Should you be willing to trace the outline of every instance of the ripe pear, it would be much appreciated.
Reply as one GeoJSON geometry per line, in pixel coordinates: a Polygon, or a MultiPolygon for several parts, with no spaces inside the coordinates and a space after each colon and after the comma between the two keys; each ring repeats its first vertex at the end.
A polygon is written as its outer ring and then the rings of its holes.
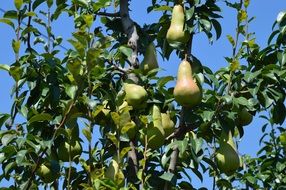
{"type": "Polygon", "coordinates": [[[185,17],[183,5],[179,4],[173,7],[171,22],[169,29],[168,29],[166,37],[169,44],[171,46],[175,48],[179,47],[187,43],[189,39],[190,35],[185,30],[184,32],[185,17]]]}
{"type": "Polygon", "coordinates": [[[147,74],[150,71],[154,69],[157,69],[159,67],[158,64],[157,59],[157,55],[155,47],[153,43],[150,43],[147,47],[146,51],[144,55],[144,58],[140,66],[141,70],[142,68],[143,74],[147,74]]]}
{"type": "Polygon", "coordinates": [[[238,154],[236,148],[231,132],[231,131],[226,132],[222,132],[222,133],[220,141],[220,146],[216,154],[216,160],[218,168],[227,175],[230,175],[234,173],[240,166],[240,159],[238,154]]]}
{"type": "Polygon", "coordinates": [[[128,104],[129,105],[133,107],[135,109],[141,109],[146,107],[147,103],[148,96],[147,91],[141,86],[136,84],[132,84],[126,83],[124,85],[124,89],[126,93],[125,98],[128,104]]]}
{"type": "MultiPolygon", "coordinates": [[[[155,105],[154,104],[151,111],[153,122],[147,126],[146,133],[148,145],[148,148],[154,149],[158,149],[159,148],[164,144],[165,140],[165,133],[162,125],[162,121],[161,112],[159,107],[155,105]]],[[[144,146],[145,144],[145,139],[143,135],[142,137],[141,135],[140,140],[144,146]]]]}
{"type": "Polygon", "coordinates": [[[174,97],[175,99],[180,105],[191,108],[200,103],[202,99],[202,93],[201,89],[196,83],[193,78],[192,74],[192,70],[191,66],[189,62],[185,60],[183,60],[180,64],[178,69],[177,80],[176,87],[175,85],[174,92],[174,97]]]}
{"type": "Polygon", "coordinates": [[[81,155],[82,151],[82,147],[79,141],[80,140],[72,140],[70,143],[66,141],[61,142],[58,149],[58,155],[59,159],[63,161],[64,162],[69,162],[69,155],[71,155],[71,160],[72,162],[74,158],[81,155]]]}
{"type": "Polygon", "coordinates": [[[241,126],[245,126],[250,124],[252,122],[253,118],[253,117],[244,107],[238,114],[238,121],[241,126]]]}
{"type": "Polygon", "coordinates": [[[161,113],[162,121],[162,126],[164,130],[165,134],[165,137],[167,137],[173,133],[175,129],[175,125],[172,119],[171,118],[169,113],[161,113]]]}
{"type": "Polygon", "coordinates": [[[105,172],[105,177],[110,179],[116,182],[121,186],[124,185],[124,175],[122,171],[119,166],[118,162],[116,160],[112,159],[109,166],[105,172]]]}

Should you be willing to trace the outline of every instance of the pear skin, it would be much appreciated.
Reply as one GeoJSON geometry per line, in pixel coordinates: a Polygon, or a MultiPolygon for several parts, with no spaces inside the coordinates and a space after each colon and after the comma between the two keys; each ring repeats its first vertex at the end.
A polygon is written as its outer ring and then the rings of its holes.
{"type": "Polygon", "coordinates": [[[182,5],[178,4],[173,7],[171,23],[169,28],[167,32],[166,38],[170,46],[174,48],[177,48],[187,43],[190,37],[189,33],[185,31],[184,30],[185,18],[184,9],[182,5]]]}
{"type": "Polygon", "coordinates": [[[190,63],[187,61],[183,60],[180,64],[178,69],[177,80],[176,87],[175,85],[174,92],[174,97],[175,99],[180,105],[191,108],[197,105],[201,102],[202,98],[202,93],[201,88],[197,85],[192,76],[192,69],[190,63]]]}
{"type": "Polygon", "coordinates": [[[126,93],[125,100],[126,98],[127,103],[135,109],[141,109],[146,107],[148,96],[147,91],[141,86],[136,84],[132,84],[126,83],[124,85],[124,89],[126,93]]]}
{"type": "Polygon", "coordinates": [[[165,132],[165,137],[167,137],[173,133],[175,129],[175,125],[173,121],[170,117],[170,114],[168,113],[161,113],[162,121],[162,126],[165,132]]]}
{"type": "Polygon", "coordinates": [[[237,152],[235,144],[232,137],[231,131],[226,132],[228,133],[222,132],[222,133],[220,141],[220,146],[216,153],[216,156],[215,156],[218,168],[227,175],[230,175],[234,173],[240,166],[241,165],[239,156],[237,152]]]}
{"type": "Polygon", "coordinates": [[[142,68],[143,74],[147,74],[150,71],[154,69],[157,69],[159,67],[158,65],[156,49],[154,44],[152,43],[150,43],[147,47],[145,54],[144,53],[144,58],[140,66],[141,70],[142,68]]]}

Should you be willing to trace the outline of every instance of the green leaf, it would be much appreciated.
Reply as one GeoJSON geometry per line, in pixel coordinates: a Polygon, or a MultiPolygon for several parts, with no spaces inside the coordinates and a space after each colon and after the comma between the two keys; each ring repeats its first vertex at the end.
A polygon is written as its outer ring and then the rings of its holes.
{"type": "Polygon", "coordinates": [[[250,0],[244,0],[244,6],[246,9],[249,5],[250,4],[250,0]]]}
{"type": "Polygon", "coordinates": [[[205,19],[200,19],[199,21],[203,27],[207,32],[210,32],[212,28],[211,22],[209,20],[205,19]]]}
{"type": "Polygon", "coordinates": [[[5,122],[8,118],[9,120],[10,115],[8,114],[0,114],[0,129],[1,127],[5,122]]]}
{"type": "Polygon", "coordinates": [[[186,21],[190,20],[193,16],[195,8],[194,6],[189,9],[185,11],[186,19],[186,21]]]}
{"type": "Polygon", "coordinates": [[[243,10],[240,10],[238,14],[238,18],[239,22],[242,22],[246,20],[247,18],[247,12],[243,10]]]}
{"type": "Polygon", "coordinates": [[[13,10],[10,10],[5,12],[3,17],[6,18],[10,19],[14,19],[17,20],[18,19],[18,15],[17,11],[13,10]]]}
{"type": "Polygon", "coordinates": [[[51,121],[53,118],[50,114],[46,113],[40,113],[42,114],[37,114],[32,117],[31,118],[29,121],[30,124],[34,122],[49,121],[51,121]]]}
{"type": "Polygon", "coordinates": [[[23,0],[14,0],[14,4],[17,10],[20,10],[23,3],[23,0]]]}
{"type": "Polygon", "coordinates": [[[16,138],[16,134],[12,133],[8,133],[4,134],[1,138],[1,143],[4,145],[2,146],[7,146],[10,142],[16,138]]]}
{"type": "Polygon", "coordinates": [[[230,70],[233,72],[237,70],[238,70],[238,69],[240,65],[239,61],[237,60],[232,60],[234,61],[230,62],[230,70]]]}
{"type": "Polygon", "coordinates": [[[49,8],[51,8],[53,4],[53,0],[47,0],[47,4],[49,8]]]}
{"type": "Polygon", "coordinates": [[[0,18],[0,22],[3,23],[4,23],[10,26],[14,29],[15,29],[15,25],[14,24],[10,19],[4,18],[0,18]]]}
{"type": "Polygon", "coordinates": [[[17,165],[21,166],[21,162],[22,164],[24,160],[27,152],[29,151],[25,150],[19,150],[21,151],[17,152],[16,161],[17,165]]]}
{"type": "Polygon", "coordinates": [[[13,39],[12,42],[12,46],[15,54],[18,54],[19,52],[20,47],[21,43],[21,42],[19,39],[18,41],[13,39]]]}
{"type": "Polygon", "coordinates": [[[161,6],[153,8],[154,11],[172,11],[172,8],[166,5],[162,5],[164,6],[161,6]]]}
{"type": "Polygon", "coordinates": [[[19,81],[21,78],[22,73],[22,69],[18,66],[11,66],[9,70],[9,74],[12,76],[15,81],[19,81]]]}
{"type": "Polygon", "coordinates": [[[74,85],[65,85],[65,91],[68,96],[72,99],[74,99],[77,91],[78,87],[74,85]]]}
{"type": "Polygon", "coordinates": [[[119,49],[119,51],[125,55],[127,57],[131,57],[132,53],[132,49],[130,47],[124,46],[120,46],[119,49]]]}
{"type": "Polygon", "coordinates": [[[175,184],[176,178],[177,177],[173,174],[174,173],[166,172],[164,173],[160,176],[159,177],[164,180],[172,183],[175,184]]]}
{"type": "Polygon", "coordinates": [[[235,46],[235,42],[232,36],[228,35],[227,34],[227,38],[233,47],[235,46]]]}
{"type": "Polygon", "coordinates": [[[92,136],[90,130],[90,128],[88,127],[86,127],[82,129],[82,132],[89,142],[91,142],[92,136]]]}
{"type": "Polygon", "coordinates": [[[211,21],[214,28],[216,32],[216,39],[219,39],[222,33],[222,30],[221,25],[217,20],[213,19],[211,21]]]}
{"type": "Polygon", "coordinates": [[[91,27],[93,23],[94,18],[95,17],[91,14],[87,15],[84,15],[83,18],[89,29],[91,27]]]}

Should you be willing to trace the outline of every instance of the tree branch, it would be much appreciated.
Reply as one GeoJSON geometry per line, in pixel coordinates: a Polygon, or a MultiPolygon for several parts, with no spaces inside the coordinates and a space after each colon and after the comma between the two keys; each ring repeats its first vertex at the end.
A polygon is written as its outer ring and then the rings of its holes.
{"type": "MultiPolygon", "coordinates": [[[[120,0],[120,11],[119,11],[123,28],[125,34],[127,35],[128,39],[128,44],[132,49],[131,59],[129,57],[129,61],[131,65],[129,69],[132,70],[135,68],[138,68],[139,64],[137,57],[137,42],[139,38],[136,28],[133,21],[132,20],[129,15],[128,2],[128,0],[120,0]]],[[[137,154],[134,143],[131,139],[130,141],[130,145],[131,149],[128,153],[130,172],[130,173],[134,174],[129,180],[134,182],[138,179],[134,176],[136,176],[138,172],[138,165],[137,154]]],[[[138,80],[137,76],[133,73],[128,73],[128,78],[132,80],[136,83],[138,83],[138,80]]]]}
{"type": "Polygon", "coordinates": [[[129,15],[128,2],[128,0],[120,0],[120,12],[121,20],[124,32],[127,35],[128,39],[128,46],[129,46],[133,49],[131,57],[129,61],[130,61],[132,67],[137,68],[139,64],[137,58],[137,42],[139,38],[138,33],[137,35],[137,30],[132,20],[129,15]]]}
{"type": "Polygon", "coordinates": [[[98,12],[94,14],[100,16],[113,17],[120,17],[120,12],[112,13],[102,12],[98,12]]]}

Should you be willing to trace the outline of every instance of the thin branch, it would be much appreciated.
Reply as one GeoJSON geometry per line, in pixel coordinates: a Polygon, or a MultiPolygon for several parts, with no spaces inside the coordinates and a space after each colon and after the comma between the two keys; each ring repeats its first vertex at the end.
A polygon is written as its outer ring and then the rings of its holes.
{"type": "Polygon", "coordinates": [[[120,17],[120,12],[113,13],[103,12],[98,12],[94,14],[100,16],[113,17],[120,17]]]}
{"type": "MultiPolygon", "coordinates": [[[[31,52],[31,48],[32,50],[31,45],[31,32],[28,32],[27,43],[27,47],[29,52],[31,52]]],[[[31,27],[31,22],[32,16],[30,16],[29,15],[28,20],[27,28],[31,27]]],[[[30,13],[32,10],[31,5],[32,7],[32,3],[33,2],[29,1],[28,10],[30,13]]]]}

